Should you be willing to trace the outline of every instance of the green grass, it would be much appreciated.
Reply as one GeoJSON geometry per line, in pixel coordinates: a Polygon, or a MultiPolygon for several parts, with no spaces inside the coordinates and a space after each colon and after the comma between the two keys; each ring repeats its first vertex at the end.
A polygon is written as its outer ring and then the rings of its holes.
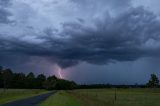
{"type": "Polygon", "coordinates": [[[70,94],[77,98],[78,99],[86,106],[160,106],[160,89],[118,89],[116,90],[117,94],[117,98],[115,101],[115,89],[93,89],[91,90],[78,90],[70,91],[70,94]]]}
{"type": "Polygon", "coordinates": [[[56,94],[52,96],[40,105],[41,106],[160,106],[160,89],[158,88],[146,89],[148,88],[136,89],[116,89],[116,101],[115,98],[115,90],[114,88],[112,89],[89,89],[77,90],[65,91],[61,91],[56,94]]]}
{"type": "Polygon", "coordinates": [[[8,103],[9,102],[22,99],[33,96],[38,95],[44,93],[48,92],[45,90],[34,90],[20,89],[8,89],[4,91],[3,89],[0,89],[0,104],[8,103]]]}
{"type": "Polygon", "coordinates": [[[52,96],[50,97],[45,101],[40,104],[40,106],[81,106],[81,103],[74,97],[65,91],[60,91],[58,92],[52,96]]]}

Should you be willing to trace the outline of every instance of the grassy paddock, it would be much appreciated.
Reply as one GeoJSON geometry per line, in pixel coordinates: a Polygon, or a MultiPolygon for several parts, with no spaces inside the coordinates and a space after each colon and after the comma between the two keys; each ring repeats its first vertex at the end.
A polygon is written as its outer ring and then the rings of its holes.
{"type": "Polygon", "coordinates": [[[77,99],[65,91],[60,91],[58,92],[52,96],[50,97],[45,101],[40,104],[40,106],[81,106],[81,103],[77,100],[79,99],[77,99]]]}
{"type": "Polygon", "coordinates": [[[82,105],[89,106],[160,106],[160,89],[157,88],[153,89],[140,89],[136,88],[138,89],[95,89],[79,90],[69,91],[69,94],[73,96],[79,100],[84,104],[82,105]]]}
{"type": "Polygon", "coordinates": [[[0,89],[0,104],[2,104],[13,101],[25,98],[37,95],[44,93],[48,92],[45,90],[34,90],[20,89],[8,89],[4,91],[3,89],[0,89]]]}

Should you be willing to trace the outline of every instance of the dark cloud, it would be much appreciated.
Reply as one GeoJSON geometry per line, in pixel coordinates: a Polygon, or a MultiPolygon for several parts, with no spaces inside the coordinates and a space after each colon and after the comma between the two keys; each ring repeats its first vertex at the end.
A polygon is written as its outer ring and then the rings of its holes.
{"type": "Polygon", "coordinates": [[[7,23],[12,22],[7,18],[12,15],[11,14],[11,13],[6,10],[7,9],[0,8],[0,23],[7,23]]]}
{"type": "Polygon", "coordinates": [[[57,30],[48,29],[43,32],[42,36],[37,36],[37,39],[43,40],[43,42],[36,44],[34,42],[30,42],[22,41],[19,37],[19,39],[8,38],[7,40],[0,37],[0,51],[18,55],[21,54],[28,56],[35,56],[44,57],[49,60],[60,65],[63,69],[64,68],[71,66],[83,61],[90,63],[97,64],[106,64],[110,62],[119,61],[133,61],[140,58],[145,57],[158,55],[160,52],[160,43],[159,45],[160,37],[160,33],[159,29],[160,27],[160,23],[157,19],[157,16],[152,13],[145,10],[141,7],[136,8],[131,8],[127,11],[121,14],[117,17],[113,18],[108,15],[102,20],[98,20],[94,22],[94,26],[90,27],[83,26],[83,23],[78,23],[74,22],[70,23],[63,23],[63,30],[60,32],[57,30]],[[55,37],[57,33],[61,38],[55,37]],[[153,45],[156,44],[156,46],[153,45]]]}
{"type": "Polygon", "coordinates": [[[0,6],[3,7],[5,7],[11,5],[11,0],[1,0],[0,2],[0,6]]]}
{"type": "Polygon", "coordinates": [[[147,47],[152,45],[150,43],[148,46],[147,42],[148,42],[152,39],[155,41],[151,43],[157,42],[159,41],[160,33],[158,29],[160,25],[159,21],[157,20],[155,15],[153,13],[146,11],[141,7],[137,8],[132,8],[127,11],[116,18],[110,18],[106,17],[106,19],[95,23],[96,24],[95,28],[86,28],[82,26],[84,25],[73,23],[64,24],[64,30],[63,34],[66,35],[70,35],[71,37],[65,46],[64,45],[64,50],[62,50],[62,54],[60,57],[69,61],[72,60],[82,61],[86,61],[90,63],[102,64],[110,62],[114,60],[119,61],[132,61],[142,57],[148,56],[152,56],[159,53],[159,46],[153,50],[153,48],[151,48],[147,47]]]}
{"type": "Polygon", "coordinates": [[[99,3],[104,4],[108,3],[113,5],[118,6],[126,5],[130,4],[131,0],[123,0],[119,1],[115,0],[101,0],[97,1],[89,0],[70,0],[70,1],[80,4],[86,5],[90,4],[92,5],[95,4],[99,3]],[[92,3],[93,4],[91,4],[91,3],[92,3]]]}
{"type": "Polygon", "coordinates": [[[2,24],[11,22],[8,18],[10,15],[11,17],[11,14],[8,10],[7,8],[10,4],[11,6],[11,4],[10,0],[1,0],[0,3],[0,23],[4,23],[2,24]]]}
{"type": "Polygon", "coordinates": [[[120,8],[121,10],[121,11],[125,8],[132,6],[131,5],[131,0],[120,0],[122,1],[116,0],[100,0],[96,1],[92,0],[69,0],[72,1],[74,4],[75,2],[78,6],[82,6],[84,8],[82,9],[87,9],[91,8],[93,12],[94,9],[94,11],[98,9],[98,10],[101,9],[105,10],[107,8],[112,8],[112,10],[119,11],[120,8]]]}

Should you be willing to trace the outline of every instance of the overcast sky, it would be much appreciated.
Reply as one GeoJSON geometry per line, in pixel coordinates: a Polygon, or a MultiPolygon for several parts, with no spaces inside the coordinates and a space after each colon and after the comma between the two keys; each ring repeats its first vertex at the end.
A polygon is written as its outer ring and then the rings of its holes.
{"type": "Polygon", "coordinates": [[[0,0],[0,65],[11,68],[16,72],[22,72],[27,73],[31,71],[37,74],[42,73],[49,75],[55,75],[59,76],[59,72],[57,70],[61,69],[61,73],[63,78],[75,81],[79,83],[100,83],[123,84],[133,84],[138,83],[142,84],[147,82],[151,73],[155,73],[160,77],[160,1],[158,0],[0,0]]]}

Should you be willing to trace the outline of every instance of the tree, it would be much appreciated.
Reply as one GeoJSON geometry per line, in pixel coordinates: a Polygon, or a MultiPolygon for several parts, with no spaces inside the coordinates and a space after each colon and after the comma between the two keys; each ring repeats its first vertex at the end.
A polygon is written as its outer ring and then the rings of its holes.
{"type": "Polygon", "coordinates": [[[25,80],[26,84],[26,88],[31,88],[29,89],[36,88],[36,85],[35,76],[31,71],[26,77],[26,82],[25,80]]]}
{"type": "Polygon", "coordinates": [[[148,87],[157,87],[159,85],[159,81],[158,77],[154,74],[151,74],[151,77],[147,84],[148,87]]]}
{"type": "Polygon", "coordinates": [[[13,74],[11,70],[10,69],[6,69],[2,71],[3,81],[4,90],[6,88],[10,88],[11,87],[11,83],[13,76],[13,74]]]}
{"type": "Polygon", "coordinates": [[[68,90],[69,89],[73,89],[77,87],[76,83],[75,82],[62,79],[59,79],[55,76],[51,76],[47,78],[46,77],[45,75],[41,74],[36,77],[35,77],[34,73],[30,72],[27,76],[25,74],[21,73],[13,73],[11,69],[3,69],[0,65],[0,88],[4,87],[4,92],[6,88],[17,88],[17,89],[21,88],[38,89],[42,89],[44,88],[49,90],[58,89],[58,90],[60,89],[64,89],[68,90]]]}
{"type": "Polygon", "coordinates": [[[1,67],[0,65],[0,71],[4,70],[3,69],[2,65],[1,67]]]}
{"type": "Polygon", "coordinates": [[[58,79],[57,78],[56,76],[51,76],[49,77],[48,77],[44,84],[45,89],[46,89],[50,90],[55,89],[56,84],[58,79]]]}
{"type": "Polygon", "coordinates": [[[24,84],[25,80],[25,74],[21,73],[15,73],[13,74],[12,83],[12,88],[25,88],[25,82],[24,84]]]}
{"type": "Polygon", "coordinates": [[[37,76],[36,81],[36,88],[41,88],[41,89],[45,87],[43,85],[46,80],[46,76],[42,74],[41,74],[37,76]]]}
{"type": "Polygon", "coordinates": [[[2,72],[3,68],[4,67],[0,66],[0,88],[4,87],[3,86],[3,79],[2,72]]]}

